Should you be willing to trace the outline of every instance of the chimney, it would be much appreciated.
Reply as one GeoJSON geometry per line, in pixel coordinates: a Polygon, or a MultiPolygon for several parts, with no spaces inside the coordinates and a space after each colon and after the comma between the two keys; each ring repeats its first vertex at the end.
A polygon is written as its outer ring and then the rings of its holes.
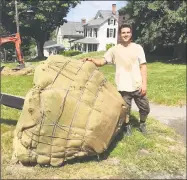
{"type": "Polygon", "coordinates": [[[115,16],[116,12],[116,4],[112,4],[112,14],[114,14],[115,16]]]}
{"type": "Polygon", "coordinates": [[[83,18],[82,17],[81,22],[83,25],[86,24],[86,20],[87,19],[83,18]]]}

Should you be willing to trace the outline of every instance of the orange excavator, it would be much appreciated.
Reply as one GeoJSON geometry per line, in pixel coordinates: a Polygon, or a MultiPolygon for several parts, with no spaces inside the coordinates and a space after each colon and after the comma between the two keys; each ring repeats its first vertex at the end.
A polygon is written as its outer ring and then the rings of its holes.
{"type": "MultiPolygon", "coordinates": [[[[14,68],[13,70],[20,70],[24,68],[25,66],[24,60],[22,55],[20,47],[21,43],[20,35],[21,34],[17,33],[15,34],[14,34],[6,36],[1,36],[0,39],[0,46],[5,43],[11,42],[15,43],[15,47],[18,59],[19,65],[14,68]]],[[[24,102],[24,98],[22,97],[15,96],[3,93],[0,93],[0,104],[13,108],[20,109],[22,109],[24,102]]],[[[1,68],[0,66],[0,71],[2,71],[4,67],[3,65],[1,68]]]]}
{"type": "Polygon", "coordinates": [[[17,67],[12,70],[19,70],[24,68],[25,66],[24,60],[22,55],[20,45],[21,45],[21,41],[20,34],[18,33],[15,34],[13,34],[6,36],[1,36],[0,39],[0,46],[5,43],[13,42],[15,45],[15,47],[16,51],[19,64],[20,65],[16,66],[17,67]]]}

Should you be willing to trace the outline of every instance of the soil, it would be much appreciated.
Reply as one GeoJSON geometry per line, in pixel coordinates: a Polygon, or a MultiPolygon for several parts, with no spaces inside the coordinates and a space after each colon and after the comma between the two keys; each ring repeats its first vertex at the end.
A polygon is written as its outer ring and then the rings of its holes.
{"type": "Polygon", "coordinates": [[[26,67],[20,70],[15,71],[17,70],[12,70],[12,69],[8,67],[3,67],[5,68],[1,71],[1,75],[7,75],[5,76],[12,75],[18,76],[21,75],[32,75],[34,72],[34,67],[30,66],[28,67],[26,67]]]}

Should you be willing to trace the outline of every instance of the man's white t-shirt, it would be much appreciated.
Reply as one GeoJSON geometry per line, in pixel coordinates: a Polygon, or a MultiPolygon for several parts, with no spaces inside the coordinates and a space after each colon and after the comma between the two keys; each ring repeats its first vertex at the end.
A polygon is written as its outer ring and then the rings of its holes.
{"type": "Polygon", "coordinates": [[[144,51],[141,45],[134,43],[131,42],[127,47],[123,46],[124,45],[119,44],[109,49],[104,55],[104,57],[107,63],[110,63],[115,64],[116,68],[115,80],[117,87],[118,91],[123,91],[132,92],[137,90],[141,88],[142,82],[142,78],[140,70],[140,64],[142,64],[146,63],[146,60],[144,51]]]}

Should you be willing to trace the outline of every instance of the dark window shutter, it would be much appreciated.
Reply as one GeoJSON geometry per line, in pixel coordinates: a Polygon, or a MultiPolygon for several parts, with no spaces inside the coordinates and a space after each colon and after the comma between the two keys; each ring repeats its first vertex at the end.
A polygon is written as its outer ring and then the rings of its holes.
{"type": "Polygon", "coordinates": [[[90,30],[90,37],[92,37],[92,27],[90,30]]]}
{"type": "Polygon", "coordinates": [[[113,36],[115,39],[116,33],[116,29],[114,27],[114,32],[113,36]]]}
{"type": "Polygon", "coordinates": [[[87,28],[86,30],[86,38],[87,36],[87,28]]]}
{"type": "Polygon", "coordinates": [[[108,19],[108,25],[110,25],[110,19],[108,19]]]}
{"type": "Polygon", "coordinates": [[[107,28],[107,37],[109,37],[109,28],[107,28]]]}
{"type": "Polygon", "coordinates": [[[114,26],[116,22],[116,21],[114,18],[114,26]]]}
{"type": "Polygon", "coordinates": [[[97,28],[96,30],[96,39],[97,37],[97,28]]]}

